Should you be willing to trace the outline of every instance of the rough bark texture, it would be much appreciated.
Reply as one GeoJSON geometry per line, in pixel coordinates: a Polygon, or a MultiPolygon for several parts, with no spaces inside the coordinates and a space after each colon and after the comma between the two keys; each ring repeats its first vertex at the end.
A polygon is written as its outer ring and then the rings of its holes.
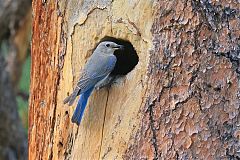
{"type": "Polygon", "coordinates": [[[29,159],[36,159],[175,159],[223,159],[240,158],[239,99],[239,18],[239,4],[234,1],[227,2],[183,1],[121,1],[95,0],[49,1],[33,0],[34,19],[33,27],[31,89],[29,121],[29,159]],[[72,107],[64,106],[62,101],[75,86],[82,67],[90,55],[96,43],[106,35],[129,40],[135,48],[139,57],[139,62],[133,71],[126,76],[120,79],[109,89],[104,89],[94,92],[90,99],[82,122],[80,126],[73,125],[70,120],[76,104],[72,107]]]}
{"type": "Polygon", "coordinates": [[[203,1],[180,1],[164,2],[160,1],[157,6],[155,17],[152,29],[154,47],[150,54],[150,64],[148,68],[148,87],[146,95],[147,101],[141,128],[136,135],[133,145],[129,147],[126,156],[133,158],[155,158],[160,157],[164,159],[235,159],[240,158],[240,135],[239,124],[240,120],[239,109],[239,53],[240,23],[239,18],[239,3],[234,1],[230,2],[214,2],[210,3],[203,1]]]}

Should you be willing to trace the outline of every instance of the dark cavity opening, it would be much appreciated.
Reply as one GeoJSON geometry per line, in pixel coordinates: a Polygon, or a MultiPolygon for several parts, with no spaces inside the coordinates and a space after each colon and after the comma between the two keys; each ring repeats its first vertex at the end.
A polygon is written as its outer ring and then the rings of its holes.
{"type": "Polygon", "coordinates": [[[107,36],[103,38],[102,38],[100,42],[107,41],[111,41],[124,46],[124,50],[116,50],[114,53],[117,59],[116,64],[113,70],[110,75],[114,76],[121,75],[125,75],[130,72],[130,71],[134,69],[134,67],[138,64],[139,58],[136,52],[136,51],[131,43],[132,42],[130,42],[126,40],[114,38],[114,37],[107,36]]]}

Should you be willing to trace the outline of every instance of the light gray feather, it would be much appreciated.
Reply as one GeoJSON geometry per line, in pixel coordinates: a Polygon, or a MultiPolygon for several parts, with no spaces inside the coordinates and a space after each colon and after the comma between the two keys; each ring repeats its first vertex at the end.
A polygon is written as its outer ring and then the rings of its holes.
{"type": "Polygon", "coordinates": [[[71,95],[66,98],[65,97],[64,104],[67,103],[70,105],[71,105],[75,102],[74,101],[78,95],[84,92],[90,88],[94,86],[100,81],[110,74],[114,67],[116,62],[116,58],[113,54],[114,51],[111,52],[113,53],[103,53],[104,51],[103,49],[99,49],[97,48],[93,53],[85,65],[83,70],[76,87],[71,95]]]}

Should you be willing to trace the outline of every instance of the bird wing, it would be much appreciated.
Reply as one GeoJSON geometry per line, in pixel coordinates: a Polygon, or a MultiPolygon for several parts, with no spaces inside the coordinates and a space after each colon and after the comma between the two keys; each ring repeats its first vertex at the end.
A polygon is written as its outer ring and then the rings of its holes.
{"type": "Polygon", "coordinates": [[[113,54],[112,56],[100,57],[96,57],[100,59],[93,59],[88,62],[84,68],[83,72],[72,94],[64,100],[64,104],[68,102],[71,106],[78,95],[84,92],[90,88],[96,85],[97,81],[98,82],[110,74],[110,73],[113,69],[116,63],[116,58],[113,54]]]}
{"type": "MultiPolygon", "coordinates": [[[[96,85],[96,83],[104,78],[108,75],[110,74],[110,73],[113,69],[116,63],[116,58],[113,54],[112,56],[108,56],[100,59],[94,63],[94,61],[93,60],[91,66],[90,66],[86,68],[90,68],[87,73],[82,75],[78,83],[79,88],[81,88],[81,92],[85,92],[87,90],[91,87],[96,85]]],[[[87,69],[86,70],[87,72],[87,69]]]]}

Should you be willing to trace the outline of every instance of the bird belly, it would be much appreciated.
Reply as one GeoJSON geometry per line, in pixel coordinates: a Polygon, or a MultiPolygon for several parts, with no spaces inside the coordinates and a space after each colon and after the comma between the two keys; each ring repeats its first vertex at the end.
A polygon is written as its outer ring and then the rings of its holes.
{"type": "Polygon", "coordinates": [[[110,80],[109,79],[109,74],[101,80],[95,85],[95,89],[98,89],[96,90],[100,89],[108,84],[110,80]]]}

